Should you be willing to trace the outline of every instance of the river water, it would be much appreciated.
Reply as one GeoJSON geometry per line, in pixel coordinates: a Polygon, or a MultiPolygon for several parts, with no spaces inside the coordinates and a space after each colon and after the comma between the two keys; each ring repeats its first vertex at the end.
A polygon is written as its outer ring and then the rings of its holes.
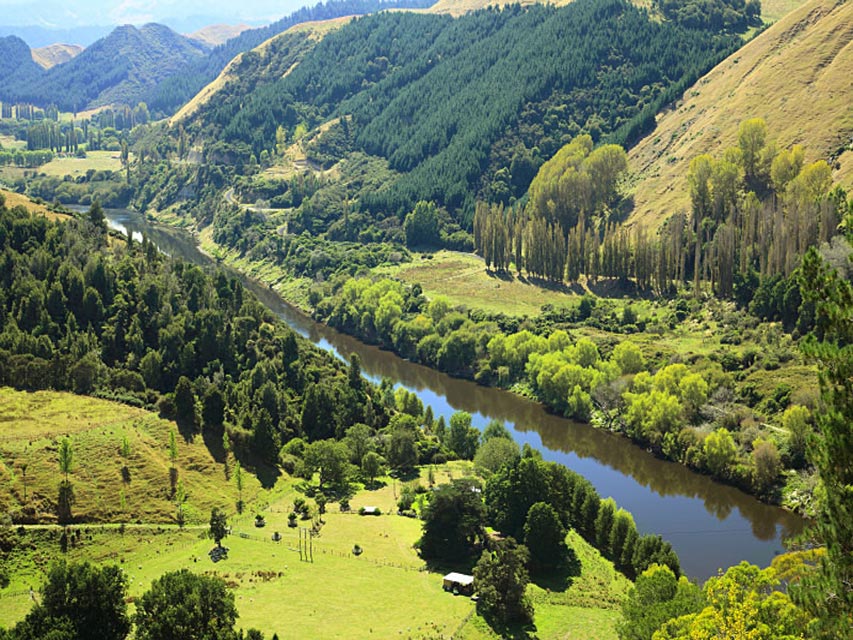
{"type": "MultiPolygon", "coordinates": [[[[475,426],[482,429],[491,418],[504,422],[520,445],[527,443],[541,452],[544,459],[559,462],[589,479],[603,497],[613,497],[619,506],[631,511],[640,533],[658,533],[671,542],[680,558],[684,572],[700,581],[743,559],[764,567],[783,549],[782,540],[803,530],[804,519],[781,509],[764,504],[737,489],[716,482],[674,463],[660,460],[621,437],[547,413],[540,404],[501,390],[483,387],[469,381],[456,379],[363,343],[316,322],[283,301],[273,290],[241,276],[245,285],[279,317],[318,346],[347,361],[351,353],[360,355],[363,373],[376,382],[385,376],[418,395],[425,405],[431,405],[436,416],[443,415],[447,421],[456,410],[471,412],[475,426]]],[[[165,253],[205,266],[213,261],[199,251],[190,234],[151,223],[134,211],[106,210],[109,226],[140,239],[143,234],[165,253]]]]}

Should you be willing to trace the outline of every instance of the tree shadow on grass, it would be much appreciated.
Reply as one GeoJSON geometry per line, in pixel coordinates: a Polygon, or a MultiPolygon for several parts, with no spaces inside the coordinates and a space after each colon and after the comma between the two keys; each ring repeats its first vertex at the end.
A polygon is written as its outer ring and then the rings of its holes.
{"type": "Polygon", "coordinates": [[[224,428],[221,426],[217,427],[207,427],[202,430],[202,436],[204,444],[216,462],[222,464],[226,461],[227,456],[223,444],[223,438],[224,428]]]}
{"type": "Polygon", "coordinates": [[[575,294],[580,295],[584,294],[584,290],[578,283],[572,283],[558,282],[530,275],[524,276],[520,274],[514,275],[509,271],[499,271],[485,270],[488,277],[506,282],[512,282],[516,281],[520,283],[552,291],[563,293],[567,295],[575,294]]]}
{"type": "Polygon", "coordinates": [[[59,483],[57,503],[57,516],[59,524],[67,524],[73,522],[72,507],[75,501],[75,497],[73,487],[71,482],[67,480],[63,480],[59,483]]]}
{"type": "Polygon", "coordinates": [[[533,640],[539,637],[536,634],[537,628],[534,622],[504,622],[496,617],[480,611],[478,606],[478,611],[489,626],[500,638],[512,640],[533,640]]]}
{"type": "Polygon", "coordinates": [[[560,563],[557,567],[547,571],[540,571],[536,573],[531,573],[531,581],[539,587],[552,591],[561,592],[566,590],[572,585],[574,578],[581,575],[582,568],[579,560],[573,550],[569,548],[565,558],[560,563]]]}
{"type": "Polygon", "coordinates": [[[505,282],[511,282],[515,280],[511,272],[506,270],[502,271],[497,271],[487,268],[486,271],[487,276],[491,278],[498,279],[505,282]]]}
{"type": "Polygon", "coordinates": [[[463,559],[457,562],[452,562],[445,560],[430,558],[425,560],[427,572],[445,575],[448,573],[455,572],[472,575],[474,567],[477,562],[475,558],[463,559]]]}
{"type": "Polygon", "coordinates": [[[390,476],[402,482],[408,482],[413,481],[420,478],[420,474],[418,469],[408,469],[404,470],[395,470],[390,476]]]}
{"type": "Polygon", "coordinates": [[[254,474],[264,489],[269,489],[273,487],[281,475],[281,471],[277,466],[250,452],[238,451],[235,448],[234,455],[244,471],[254,474]]]}
{"type": "Polygon", "coordinates": [[[174,419],[178,432],[182,437],[186,443],[192,443],[198,433],[198,430],[194,420],[191,420],[174,417],[174,419]]]}
{"type": "Polygon", "coordinates": [[[254,473],[264,489],[268,489],[273,488],[281,474],[281,471],[275,466],[264,462],[260,462],[254,466],[254,473]]]}
{"type": "Polygon", "coordinates": [[[387,486],[387,482],[383,480],[375,480],[373,481],[365,482],[364,485],[365,490],[371,491],[375,491],[383,488],[387,486]]]}

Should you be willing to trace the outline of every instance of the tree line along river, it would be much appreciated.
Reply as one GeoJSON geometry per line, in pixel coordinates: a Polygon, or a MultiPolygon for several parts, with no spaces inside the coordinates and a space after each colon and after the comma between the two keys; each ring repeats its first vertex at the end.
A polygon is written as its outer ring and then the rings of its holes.
{"type": "MultiPolygon", "coordinates": [[[[777,553],[784,551],[782,540],[801,531],[805,521],[795,514],[765,504],[735,488],[721,484],[677,464],[659,459],[622,437],[550,414],[539,404],[506,391],[485,387],[415,364],[316,322],[284,301],[274,291],[242,275],[236,274],[255,295],[287,324],[318,346],[347,361],[352,353],[360,355],[363,374],[376,382],[386,377],[418,395],[424,405],[431,405],[436,418],[442,414],[447,421],[456,410],[471,412],[474,425],[482,429],[492,418],[504,422],[520,445],[527,443],[542,453],[544,459],[561,463],[590,480],[602,497],[613,497],[619,506],[631,512],[640,533],[658,533],[671,542],[679,556],[683,570],[692,578],[703,580],[722,569],[744,560],[765,567],[777,553]]],[[[109,227],[153,241],[165,253],[203,266],[214,263],[199,250],[192,236],[182,231],[153,224],[138,213],[125,210],[105,210],[109,227]]]]}

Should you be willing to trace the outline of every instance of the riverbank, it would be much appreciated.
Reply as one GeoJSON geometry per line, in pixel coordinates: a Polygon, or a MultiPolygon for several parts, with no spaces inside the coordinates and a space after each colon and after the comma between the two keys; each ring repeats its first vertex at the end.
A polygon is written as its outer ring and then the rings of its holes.
{"type": "MultiPolygon", "coordinates": [[[[432,406],[435,417],[444,416],[447,421],[455,411],[471,412],[474,424],[482,430],[492,418],[505,423],[518,443],[538,449],[545,459],[561,463],[590,480],[602,496],[610,496],[634,514],[640,533],[659,533],[672,542],[688,575],[704,580],[721,568],[745,560],[760,565],[767,565],[775,555],[785,550],[781,540],[800,533],[804,521],[787,511],[764,504],[732,487],[723,485],[677,464],[660,460],[623,437],[548,413],[541,404],[513,393],[448,376],[436,370],[401,359],[389,351],[370,346],[317,322],[284,302],[267,284],[257,285],[264,274],[280,289],[276,265],[252,265],[251,273],[257,280],[242,275],[245,284],[276,314],[317,345],[347,361],[351,352],[360,355],[363,373],[375,381],[386,377],[418,396],[424,404],[432,406]]],[[[209,263],[189,234],[151,223],[142,215],[131,212],[107,211],[108,219],[165,247],[167,252],[199,264],[209,263]]],[[[223,264],[237,265],[222,252],[218,256],[223,264]]],[[[204,247],[204,232],[200,238],[204,247]]]]}
{"type": "MultiPolygon", "coordinates": [[[[408,286],[421,287],[413,275],[428,273],[452,282],[449,296],[429,277],[424,292],[428,299],[446,299],[450,310],[463,308],[474,340],[489,341],[478,336],[479,329],[511,339],[531,327],[532,333],[551,340],[565,328],[572,333],[569,342],[586,339],[604,352],[623,342],[637,347],[648,365],[641,367],[649,376],[675,362],[689,365],[670,369],[676,380],[653,382],[646,392],[676,384],[670,398],[679,403],[678,415],[640,416],[612,389],[623,388],[636,395],[638,391],[630,386],[638,370],[621,371],[621,382],[600,366],[586,367],[590,376],[604,376],[611,389],[597,390],[580,380],[579,393],[572,398],[572,377],[564,362],[550,363],[551,371],[529,376],[530,361],[508,363],[506,358],[497,358],[482,345],[476,354],[458,363],[440,355],[438,346],[421,350],[425,333],[443,339],[440,328],[406,327],[415,338],[388,335],[372,323],[366,328],[340,318],[360,318],[366,309],[341,312],[333,308],[338,292],[288,275],[283,268],[269,261],[252,261],[215,242],[209,227],[197,235],[203,252],[272,288],[302,312],[364,342],[390,350],[402,358],[441,370],[445,373],[542,402],[551,412],[616,433],[661,459],[671,461],[745,491],[768,504],[779,505],[801,515],[810,515],[809,477],[800,470],[782,468],[791,437],[786,427],[770,423],[744,401],[749,395],[758,406],[775,406],[783,419],[780,402],[808,403],[818,394],[815,368],[797,361],[796,345],[773,324],[745,328],[732,304],[710,299],[700,308],[691,309],[681,300],[663,301],[584,297],[569,292],[544,290],[542,295],[547,305],[534,318],[510,316],[489,308],[459,306],[459,278],[447,275],[441,261],[473,263],[460,254],[415,258],[411,263],[373,269],[375,277],[395,275],[408,286]],[[732,335],[763,332],[774,353],[762,362],[759,343],[746,339],[737,344],[732,335]],[[684,399],[678,385],[697,371],[705,380],[689,399],[684,399]],[[728,453],[716,458],[706,437],[723,438],[728,453]],[[593,317],[578,322],[578,307],[591,299],[593,317]],[[755,441],[767,442],[756,455],[755,441]],[[516,327],[516,332],[495,330],[504,326],[516,327]],[[624,322],[626,313],[631,314],[631,322],[624,322]],[[763,468],[765,454],[771,457],[763,468]],[[553,306],[560,299],[563,307],[553,306]]],[[[415,312],[396,316],[414,326],[415,312]]],[[[520,308],[531,308],[529,291],[520,308]]],[[[510,283],[518,288],[535,289],[534,285],[510,283]]],[[[529,345],[515,345],[530,352],[529,345]]]]}

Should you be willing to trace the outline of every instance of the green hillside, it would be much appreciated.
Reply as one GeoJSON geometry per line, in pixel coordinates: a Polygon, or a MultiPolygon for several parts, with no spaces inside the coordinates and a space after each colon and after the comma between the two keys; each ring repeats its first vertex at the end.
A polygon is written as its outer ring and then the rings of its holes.
{"type": "Polygon", "coordinates": [[[0,37],[0,86],[5,86],[17,83],[32,82],[39,78],[43,73],[43,69],[33,61],[29,48],[25,42],[16,36],[0,37]]]}
{"type": "Polygon", "coordinates": [[[522,196],[536,168],[574,134],[588,130],[597,141],[610,134],[625,140],[640,126],[647,110],[665,101],[674,89],[691,81],[739,41],[737,37],[655,21],[644,12],[621,0],[585,0],[560,8],[539,5],[477,11],[458,18],[402,12],[360,18],[327,35],[292,69],[292,49],[243,56],[236,78],[182,126],[209,162],[223,161],[243,172],[252,159],[273,164],[283,142],[301,141],[305,132],[337,117],[347,117],[316,141],[303,140],[324,167],[360,152],[376,158],[400,176],[359,199],[359,207],[376,215],[403,214],[419,199],[432,199],[469,223],[475,197],[507,202],[522,196]],[[265,74],[273,59],[288,73],[272,81],[265,74]]]}
{"type": "MultiPolygon", "coordinates": [[[[59,476],[57,458],[58,442],[69,437],[73,447],[75,461],[70,476],[74,491],[72,521],[80,523],[176,523],[177,513],[170,476],[170,431],[180,434],[175,422],[162,419],[150,412],[114,402],[60,392],[42,391],[28,393],[7,388],[0,388],[0,474],[3,489],[0,493],[0,508],[17,522],[54,523],[58,519],[57,502],[59,476]]],[[[195,525],[205,522],[212,507],[236,504],[237,496],[233,483],[228,482],[221,446],[209,448],[202,436],[186,439],[178,434],[176,469],[188,497],[182,508],[184,521],[195,525]]],[[[246,498],[256,495],[260,485],[257,480],[247,474],[246,498]]]]}

